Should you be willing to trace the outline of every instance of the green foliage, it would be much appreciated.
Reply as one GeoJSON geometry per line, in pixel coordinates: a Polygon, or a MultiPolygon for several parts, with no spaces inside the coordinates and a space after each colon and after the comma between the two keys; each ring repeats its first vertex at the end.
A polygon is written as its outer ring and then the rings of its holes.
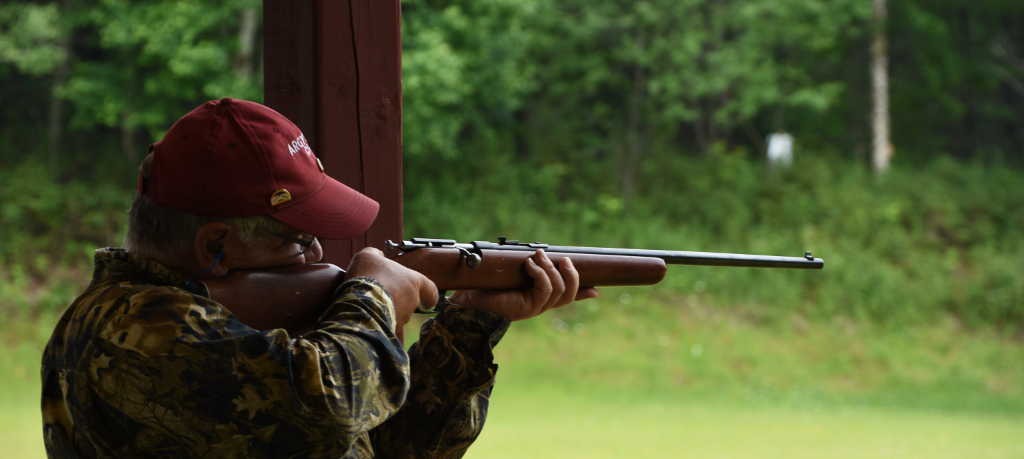
{"type": "Polygon", "coordinates": [[[144,129],[154,138],[169,126],[175,116],[207,99],[223,97],[235,97],[260,100],[259,81],[251,69],[239,68],[238,53],[246,37],[239,37],[237,16],[244,10],[258,7],[260,2],[253,0],[237,0],[213,3],[190,1],[151,0],[143,2],[116,0],[104,0],[94,7],[77,11],[76,22],[83,39],[80,45],[100,50],[99,58],[78,60],[68,82],[61,90],[61,94],[76,106],[71,123],[81,129],[103,126],[144,129]]]}
{"type": "MultiPolygon", "coordinates": [[[[409,154],[454,157],[457,151],[512,153],[547,160],[587,161],[614,156],[608,172],[621,182],[618,191],[628,199],[637,177],[633,165],[654,152],[682,149],[702,153],[718,148],[763,151],[766,134],[781,130],[793,133],[802,148],[854,156],[866,153],[869,105],[868,56],[871,28],[871,2],[846,0],[814,1],[805,0],[725,2],[648,0],[639,2],[566,0],[437,2],[409,0],[405,4],[406,143],[409,154]]],[[[935,153],[997,161],[1018,161],[1024,138],[1015,121],[1024,115],[1024,56],[1021,7],[1005,2],[968,5],[963,2],[895,2],[886,28],[890,42],[893,128],[898,161],[930,161],[935,153]]]]}
{"type": "Polygon", "coordinates": [[[538,0],[504,0],[439,2],[427,0],[403,0],[403,75],[404,119],[406,130],[404,146],[407,155],[453,158],[462,142],[469,140],[488,150],[499,149],[508,139],[506,129],[514,123],[516,114],[524,105],[528,93],[535,87],[534,66],[528,54],[538,0]]]}
{"type": "Polygon", "coordinates": [[[1020,25],[1024,19],[1024,8],[1020,2],[1006,1],[974,2],[952,0],[937,2],[931,1],[893,2],[889,28],[892,53],[892,93],[894,142],[897,147],[919,153],[944,153],[959,157],[981,157],[996,161],[1019,160],[1024,141],[1024,132],[1019,129],[1019,121],[1024,114],[1020,101],[1024,93],[1024,29],[1020,25]],[[928,107],[920,110],[910,109],[902,110],[898,107],[928,107]]]}
{"type": "MultiPolygon", "coordinates": [[[[460,1],[406,0],[404,9],[405,111],[411,226],[415,233],[447,232],[460,238],[488,238],[500,234],[570,243],[798,254],[809,247],[830,259],[824,273],[784,273],[749,270],[685,269],[667,284],[677,291],[697,291],[733,306],[760,312],[767,301],[812,318],[843,316],[884,323],[913,323],[948,313],[969,324],[995,323],[1015,327],[1021,323],[1020,243],[1012,232],[1022,224],[1020,180],[1014,170],[934,159],[875,178],[849,159],[810,157],[816,151],[846,155],[858,149],[858,127],[865,114],[863,64],[869,5],[851,0],[767,2],[514,0],[460,1]],[[787,128],[797,135],[799,162],[792,170],[772,170],[748,157],[768,132],[787,128]]],[[[128,199],[113,185],[134,162],[108,153],[116,143],[129,153],[135,130],[155,137],[176,117],[203,99],[226,96],[260,97],[251,36],[244,36],[259,3],[252,0],[220,2],[95,0],[48,4],[17,2],[0,6],[0,66],[4,97],[17,101],[24,112],[3,112],[5,185],[8,195],[32,197],[0,206],[9,236],[0,251],[6,261],[22,251],[6,276],[20,286],[37,282],[46,264],[61,262],[120,231],[114,222],[128,199]],[[38,134],[48,112],[33,102],[56,90],[71,108],[67,117],[82,133],[66,156],[51,154],[51,171],[16,163],[39,150],[38,134]],[[120,177],[99,182],[66,181],[91,170],[120,177]],[[65,56],[71,60],[66,82],[56,78],[54,67],[65,56]],[[61,55],[61,39],[73,40],[70,56],[61,55]]],[[[967,138],[989,163],[1000,163],[1016,150],[1000,148],[986,120],[1017,120],[1015,107],[995,100],[1013,93],[1021,74],[1018,32],[996,20],[1001,14],[1011,24],[1024,10],[1007,1],[964,10],[965,3],[904,2],[894,7],[891,27],[893,55],[919,64],[894,67],[897,145],[925,145],[938,151],[967,138]],[[933,136],[937,126],[958,126],[953,136],[933,136]]]]}
{"type": "Polygon", "coordinates": [[[641,176],[636,197],[626,207],[611,183],[592,178],[587,169],[602,170],[606,165],[523,164],[512,169],[453,165],[409,175],[406,234],[490,240],[499,235],[552,243],[798,255],[808,248],[828,261],[822,272],[684,267],[673,268],[665,282],[665,289],[699,295],[707,301],[746,311],[767,323],[778,323],[795,314],[818,321],[839,317],[894,326],[924,323],[950,315],[968,326],[994,325],[1019,330],[1024,326],[1024,280],[1014,274],[1024,269],[1024,243],[1017,232],[1024,223],[1024,181],[1015,170],[942,160],[919,169],[897,168],[881,180],[836,158],[802,158],[790,169],[773,169],[739,155],[721,154],[705,157],[663,156],[649,162],[641,176]]]}
{"type": "MultiPolygon", "coordinates": [[[[458,152],[498,153],[574,162],[613,157],[609,171],[620,183],[616,192],[628,200],[639,173],[633,165],[658,152],[682,150],[704,154],[716,149],[762,151],[765,135],[782,129],[794,134],[800,147],[855,156],[866,150],[868,101],[867,60],[870,2],[849,0],[804,0],[724,2],[697,0],[592,1],[514,0],[404,0],[403,5],[406,148],[408,155],[476,160],[458,152]]],[[[0,158],[18,160],[38,150],[33,133],[49,122],[49,136],[80,146],[120,147],[123,156],[136,155],[179,114],[206,99],[228,96],[259,99],[259,35],[258,0],[214,2],[155,0],[77,0],[65,2],[8,2],[0,7],[0,97],[17,102],[0,111],[8,147],[0,148],[0,158]],[[57,136],[62,121],[76,129],[57,136]],[[57,94],[67,103],[41,104],[57,94]]],[[[892,108],[897,161],[930,160],[936,153],[1009,162],[1019,161],[1024,135],[1016,123],[1024,114],[1024,34],[1024,9],[1011,0],[972,5],[961,0],[937,2],[894,2],[887,28],[892,56],[892,108]]],[[[50,159],[74,176],[83,162],[50,159]]]]}
{"type": "Polygon", "coordinates": [[[0,4],[0,98],[7,102],[0,112],[0,133],[6,141],[0,148],[0,162],[13,163],[34,155],[48,154],[52,172],[65,177],[85,177],[96,171],[94,164],[102,160],[129,160],[134,163],[148,145],[181,114],[206,100],[225,96],[261,100],[259,0],[235,0],[216,2],[155,0],[135,1],[113,0],[77,0],[61,2],[17,2],[0,4]]]}
{"type": "MultiPolygon", "coordinates": [[[[760,130],[753,142],[759,146],[765,133],[797,124],[784,122],[790,112],[803,117],[820,115],[835,105],[846,87],[842,72],[830,70],[839,65],[835,47],[857,36],[869,12],[865,3],[839,0],[824,3],[802,0],[729,3],[692,1],[593,2],[536,0],[529,2],[476,1],[448,2],[441,6],[429,1],[405,1],[406,150],[415,156],[427,151],[452,156],[457,142],[487,151],[524,152],[546,158],[589,159],[611,153],[627,165],[645,156],[644,152],[680,141],[706,150],[718,141],[760,130]],[[695,134],[679,136],[692,128],[695,134]]],[[[623,180],[629,181],[633,168],[625,167],[623,180]]]]}
{"type": "MultiPolygon", "coordinates": [[[[642,174],[636,198],[627,205],[616,193],[614,184],[594,178],[585,169],[603,170],[600,164],[574,168],[558,163],[499,168],[463,163],[441,164],[434,170],[413,164],[408,180],[407,235],[491,239],[499,235],[554,243],[798,255],[811,248],[828,263],[821,272],[687,267],[674,267],[658,291],[695,295],[708,302],[744,311],[765,324],[781,324],[794,314],[809,319],[827,321],[838,317],[892,326],[919,324],[949,316],[968,326],[1020,330],[1024,324],[1024,280],[1017,275],[1024,267],[1024,244],[1017,231],[1024,226],[1024,182],[1013,169],[939,161],[918,170],[897,168],[881,180],[836,158],[804,158],[789,170],[772,169],[738,155],[722,154],[699,158],[672,156],[652,161],[642,174]]],[[[61,307],[85,277],[93,248],[119,244],[131,189],[95,182],[56,183],[40,166],[28,163],[3,171],[0,181],[3,195],[11,197],[0,206],[3,229],[0,258],[4,265],[5,303],[20,308],[61,307]],[[38,291],[55,292],[51,299],[37,300],[38,291]]]]}
{"type": "MultiPolygon", "coordinates": [[[[740,2],[666,1],[651,0],[640,2],[549,2],[540,18],[546,41],[540,49],[545,81],[557,82],[546,94],[557,100],[581,99],[613,105],[604,111],[613,124],[624,124],[623,109],[639,103],[639,115],[652,132],[674,133],[679,122],[694,122],[704,117],[724,131],[743,125],[759,113],[766,112],[781,116],[782,110],[803,108],[817,114],[830,107],[844,83],[823,78],[803,62],[828,62],[837,43],[865,21],[867,10],[865,3],[848,1],[810,2],[805,0],[740,2]]],[[[565,104],[567,109],[580,104],[565,104]]]]}
{"type": "Polygon", "coordinates": [[[130,196],[130,191],[102,182],[81,182],[59,183],[37,163],[28,162],[0,171],[0,194],[7,197],[0,205],[0,263],[6,268],[0,272],[0,309],[10,312],[21,310],[33,313],[63,309],[88,280],[92,253],[98,247],[117,245],[124,227],[130,196]]]}
{"type": "Polygon", "coordinates": [[[0,5],[0,64],[5,63],[11,64],[20,71],[32,75],[38,75],[52,72],[64,58],[64,52],[59,43],[62,33],[59,23],[58,8],[53,4],[39,4],[16,2],[0,5]]]}

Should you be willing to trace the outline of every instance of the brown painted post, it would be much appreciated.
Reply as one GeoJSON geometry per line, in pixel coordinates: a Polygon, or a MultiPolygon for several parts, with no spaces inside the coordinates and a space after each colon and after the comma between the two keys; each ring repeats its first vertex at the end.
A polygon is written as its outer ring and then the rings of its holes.
{"type": "Polygon", "coordinates": [[[325,260],[345,267],[352,253],[366,246],[382,247],[385,240],[402,238],[401,64],[400,19],[399,0],[322,0],[310,1],[264,0],[264,58],[265,102],[297,123],[306,135],[330,175],[381,202],[381,211],[377,220],[364,237],[347,241],[327,241],[325,260]]]}

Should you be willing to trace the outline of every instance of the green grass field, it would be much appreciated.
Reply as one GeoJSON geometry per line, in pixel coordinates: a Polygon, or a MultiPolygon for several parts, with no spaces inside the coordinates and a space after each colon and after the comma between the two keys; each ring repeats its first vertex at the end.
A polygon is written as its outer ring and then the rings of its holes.
{"type": "Polygon", "coordinates": [[[628,291],[610,293],[600,302],[560,312],[514,328],[496,350],[501,367],[487,427],[468,457],[475,458],[667,458],[1024,458],[1024,353],[1019,338],[991,331],[967,330],[952,320],[912,329],[888,328],[843,320],[820,324],[796,318],[766,327],[748,312],[708,308],[692,297],[669,299],[628,291]]]}
{"type": "Polygon", "coordinates": [[[42,441],[42,429],[40,409],[39,362],[43,346],[36,341],[10,345],[0,355],[0,445],[4,457],[15,458],[34,458],[45,457],[42,441]]]}
{"type": "MultiPolygon", "coordinates": [[[[1024,349],[1019,338],[990,331],[964,329],[952,320],[913,329],[894,329],[841,320],[828,323],[809,322],[795,317],[782,324],[764,325],[741,310],[706,308],[693,298],[670,298],[624,290],[606,293],[606,297],[514,326],[498,348],[499,376],[486,429],[468,456],[472,458],[646,458],[679,457],[708,458],[878,458],[1024,458],[1024,349]]],[[[8,350],[0,355],[0,440],[7,458],[43,458],[39,409],[38,360],[53,317],[38,319],[8,319],[1,333],[8,350]]]]}
{"type": "Polygon", "coordinates": [[[583,390],[576,396],[561,396],[542,392],[529,392],[511,388],[494,396],[491,416],[481,437],[467,456],[471,458],[655,458],[681,457],[696,458],[1024,458],[1024,417],[981,414],[957,414],[899,409],[849,407],[841,408],[792,408],[724,403],[706,403],[659,397],[648,393],[640,400],[630,403],[604,401],[590,397],[583,390]]]}

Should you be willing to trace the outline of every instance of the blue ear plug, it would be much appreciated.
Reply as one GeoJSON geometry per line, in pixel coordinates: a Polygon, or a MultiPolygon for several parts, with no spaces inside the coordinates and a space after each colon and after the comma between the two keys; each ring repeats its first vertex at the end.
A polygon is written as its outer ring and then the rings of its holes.
{"type": "Polygon", "coordinates": [[[216,269],[219,264],[224,258],[224,252],[218,252],[213,256],[213,260],[210,266],[204,269],[204,273],[207,274],[212,273],[214,269],[216,269]]]}
{"type": "Polygon", "coordinates": [[[223,259],[224,257],[224,253],[222,252],[218,252],[213,256],[213,261],[210,268],[211,270],[215,268],[223,259]]]}

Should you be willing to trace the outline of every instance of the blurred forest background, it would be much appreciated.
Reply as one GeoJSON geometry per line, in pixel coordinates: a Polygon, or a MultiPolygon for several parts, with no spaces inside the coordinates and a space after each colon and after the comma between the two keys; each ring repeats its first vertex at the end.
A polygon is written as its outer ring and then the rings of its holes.
{"type": "MultiPolygon", "coordinates": [[[[828,262],[821,272],[678,267],[654,289],[605,289],[604,297],[517,326],[499,349],[503,370],[478,457],[570,457],[557,448],[571,448],[581,457],[646,457],[686,451],[695,457],[1021,457],[1024,428],[1024,40],[1024,1],[908,0],[889,3],[887,20],[879,21],[869,0],[403,0],[404,133],[407,235],[489,240],[498,235],[553,243],[797,255],[809,248],[828,262]],[[879,36],[888,41],[892,163],[884,172],[872,167],[871,42],[879,36]],[[782,131],[796,140],[792,166],[771,165],[764,159],[768,135],[782,131]],[[541,424],[533,417],[540,406],[550,406],[541,424]],[[578,425],[575,433],[558,433],[566,425],[578,425]]],[[[120,244],[138,161],[175,119],[205,100],[227,96],[261,100],[261,13],[259,0],[194,1],[62,0],[0,3],[0,246],[0,338],[11,352],[0,353],[3,440],[22,456],[41,455],[37,407],[39,353],[57,316],[88,280],[94,248],[120,244]]]]}

